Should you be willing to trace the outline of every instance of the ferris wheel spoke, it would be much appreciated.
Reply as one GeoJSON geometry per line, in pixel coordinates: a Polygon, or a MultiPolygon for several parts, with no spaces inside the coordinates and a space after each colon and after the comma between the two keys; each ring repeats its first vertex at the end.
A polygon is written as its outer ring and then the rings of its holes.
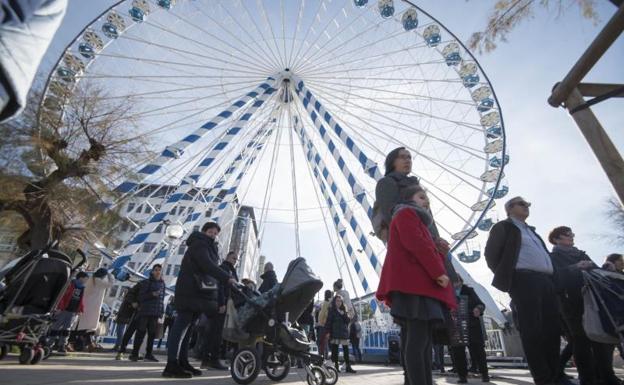
{"type": "Polygon", "coordinates": [[[220,58],[191,51],[149,41],[129,36],[128,34],[124,34],[119,38],[133,41],[166,50],[166,51],[173,52],[183,57],[188,58],[186,55],[192,56],[195,58],[200,58],[215,62],[219,62],[229,66],[236,66],[250,70],[254,73],[261,75],[266,73],[258,68],[268,70],[268,68],[259,66],[256,62],[254,66],[243,64],[240,62],[220,59],[220,58]]]}
{"type": "MultiPolygon", "coordinates": [[[[305,72],[306,63],[310,63],[310,58],[308,55],[311,49],[314,45],[310,44],[305,52],[300,55],[298,55],[293,65],[294,69],[295,67],[299,73],[305,72]]],[[[362,17],[368,12],[369,12],[372,5],[367,5],[357,16],[352,18],[350,22],[346,24],[342,29],[337,32],[338,37],[348,29],[352,31],[353,24],[361,20],[362,17]]],[[[317,58],[323,57],[325,54],[329,54],[335,51],[336,48],[332,49],[333,50],[324,51],[328,44],[335,42],[336,41],[332,39],[328,39],[325,43],[317,48],[315,52],[319,52],[317,58]]],[[[346,12],[344,6],[342,9],[344,15],[346,16],[346,12]]],[[[344,43],[339,41],[338,41],[339,45],[343,47],[344,43]]]]}
{"type": "MultiPolygon", "coordinates": [[[[308,48],[305,52],[301,54],[304,58],[311,48],[315,46],[320,39],[324,36],[329,37],[328,28],[336,23],[336,17],[341,13],[342,9],[340,9],[331,17],[330,17],[325,25],[321,27],[322,29],[316,33],[317,36],[315,40],[310,43],[309,44],[308,48]]],[[[314,19],[320,21],[320,17],[318,16],[314,19]]],[[[295,63],[298,61],[296,58],[295,63]]]]}
{"type": "MultiPolygon", "coordinates": [[[[441,142],[463,151],[471,155],[485,160],[481,154],[483,152],[478,149],[452,142],[416,128],[411,127],[403,122],[390,117],[383,114],[374,109],[365,109],[354,103],[344,98],[337,97],[335,93],[328,94],[318,88],[315,92],[326,97],[327,100],[338,99],[339,102],[357,109],[361,109],[373,113],[384,120],[389,121],[395,124],[394,128],[400,128],[404,131],[416,133],[441,142]]],[[[337,107],[346,114],[353,117],[363,122],[366,122],[361,117],[343,108],[337,107]]],[[[475,130],[474,127],[466,126],[460,122],[451,121],[451,123],[475,130]]],[[[381,101],[376,101],[382,104],[391,104],[381,101]]],[[[421,113],[422,116],[432,117],[427,114],[421,113]]],[[[387,124],[387,122],[375,121],[378,123],[382,123],[387,124]]],[[[338,106],[338,102],[332,105],[338,106]]]]}
{"type": "MultiPolygon", "coordinates": [[[[241,44],[245,49],[254,54],[257,61],[261,62],[263,67],[268,71],[274,72],[276,68],[275,69],[276,62],[269,61],[269,57],[264,53],[259,52],[252,46],[246,43],[237,36],[231,31],[224,27],[223,23],[213,17],[202,8],[196,7],[199,13],[200,13],[213,22],[223,30],[237,42],[241,44]]],[[[220,5],[221,9],[225,10],[233,21],[237,24],[240,29],[248,34],[247,29],[239,23],[238,19],[231,14],[228,9],[223,7],[220,5]]],[[[240,53],[244,56],[248,56],[248,53],[238,49],[240,53]]],[[[202,30],[199,26],[195,26],[201,30],[202,30]]],[[[231,45],[226,43],[229,47],[231,45]]]]}
{"type": "Polygon", "coordinates": [[[254,17],[247,7],[248,1],[243,0],[239,0],[239,6],[242,6],[248,18],[252,23],[256,31],[261,38],[261,40],[271,54],[273,60],[272,63],[275,68],[280,68],[279,51],[276,53],[272,48],[268,42],[270,39],[265,36],[264,33],[256,21],[254,17]]]}
{"type": "Polygon", "coordinates": [[[276,36],[273,28],[273,24],[270,20],[265,7],[263,1],[258,1],[256,2],[260,7],[260,13],[264,22],[271,33],[272,41],[274,44],[278,57],[279,61],[278,62],[281,68],[286,68],[285,53],[282,55],[279,48],[278,44],[278,40],[276,36]]]}
{"type": "MultiPolygon", "coordinates": [[[[385,132],[380,130],[370,123],[372,122],[370,121],[362,119],[356,114],[348,113],[344,110],[342,111],[358,120],[364,125],[358,126],[359,130],[353,130],[354,134],[362,138],[363,138],[358,131],[365,131],[372,136],[375,136],[381,139],[385,139],[399,146],[404,146],[413,152],[421,156],[435,165],[443,169],[474,188],[478,191],[482,189],[457,174],[464,174],[471,178],[479,180],[479,178],[473,175],[466,173],[462,170],[446,165],[442,165],[440,162],[433,159],[427,155],[389,135],[385,132]]],[[[386,154],[381,153],[382,157],[386,154]]],[[[381,152],[378,148],[377,152],[381,152]]],[[[373,120],[372,123],[376,123],[373,120]]]]}
{"type": "MultiPolygon", "coordinates": [[[[479,127],[475,124],[470,124],[466,122],[458,121],[416,110],[379,99],[372,99],[368,98],[368,100],[378,104],[390,107],[392,111],[404,111],[409,113],[412,112],[424,117],[458,126],[480,133],[484,131],[482,127],[479,127]]],[[[338,90],[331,87],[326,86],[323,88],[333,92],[332,94],[324,93],[329,101],[337,99],[338,101],[347,103],[354,108],[361,109],[363,108],[359,105],[349,100],[345,97],[340,97],[336,95],[338,90]]],[[[383,110],[375,108],[374,109],[368,108],[369,111],[385,119],[391,120],[408,128],[406,124],[390,117],[382,114],[383,110]]],[[[437,137],[418,129],[414,128],[412,130],[421,134],[442,141],[445,139],[437,137]]],[[[461,147],[478,153],[482,152],[481,150],[467,146],[463,146],[461,147]]],[[[318,89],[314,92],[324,92],[318,89]]]]}
{"type": "MultiPolygon", "coordinates": [[[[303,48],[304,44],[307,40],[310,33],[313,28],[314,22],[311,22],[308,26],[308,27],[304,36],[301,43],[300,43],[298,47],[297,52],[294,56],[293,67],[294,72],[298,67],[298,59],[300,56],[301,51],[303,48]]],[[[319,15],[324,3],[324,1],[322,2],[318,2],[318,6],[313,13],[315,15],[319,15]]],[[[318,18],[316,18],[312,20],[316,20],[318,18]]]]}
{"type": "MultiPolygon", "coordinates": [[[[241,47],[237,47],[231,44],[196,24],[187,21],[188,24],[210,37],[219,41],[232,49],[242,55],[243,58],[248,57],[250,52],[255,55],[258,62],[262,63],[268,69],[272,67],[271,63],[267,61],[265,56],[257,53],[254,48],[245,43],[241,40],[229,30],[223,27],[223,23],[215,19],[201,8],[195,7],[197,12],[210,20],[214,22],[214,24],[223,30],[236,41],[242,44],[244,48],[248,50],[246,53],[241,47]]],[[[201,46],[206,46],[207,49],[212,47],[204,43],[200,43],[201,46]]],[[[253,65],[253,61],[243,60],[244,61],[253,65]]],[[[183,19],[175,13],[173,15],[178,18],[183,19]]],[[[243,59],[241,57],[237,57],[239,59],[243,59]]]]}
{"type": "Polygon", "coordinates": [[[304,8],[304,4],[305,0],[299,0],[299,9],[297,13],[297,20],[294,29],[294,34],[292,39],[291,44],[290,54],[288,55],[287,66],[288,68],[292,68],[294,63],[293,62],[293,58],[295,47],[295,43],[297,40],[298,33],[300,28],[300,24],[303,18],[304,8]]]}
{"type": "MultiPolygon", "coordinates": [[[[351,89],[355,89],[365,91],[373,91],[377,93],[383,93],[395,95],[401,95],[400,100],[406,100],[406,97],[412,99],[443,102],[460,104],[475,107],[475,102],[471,100],[464,100],[457,98],[453,99],[449,98],[444,98],[410,92],[382,89],[387,86],[376,87],[370,86],[363,86],[355,84],[343,84],[335,82],[323,81],[316,81],[308,81],[307,84],[315,84],[322,86],[326,84],[338,87],[342,86],[346,89],[337,88],[333,90],[339,91],[344,94],[348,94],[351,89]]],[[[353,97],[371,100],[385,99],[380,97],[375,94],[375,97],[359,95],[355,94],[356,95],[350,95],[351,99],[353,97]]],[[[368,93],[370,96],[370,92],[366,92],[368,93]]]]}

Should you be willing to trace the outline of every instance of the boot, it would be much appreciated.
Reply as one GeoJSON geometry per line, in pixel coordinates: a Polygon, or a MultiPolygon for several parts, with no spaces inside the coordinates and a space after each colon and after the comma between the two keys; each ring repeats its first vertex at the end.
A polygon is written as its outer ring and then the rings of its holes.
{"type": "Polygon", "coordinates": [[[202,371],[195,368],[187,361],[184,361],[180,360],[180,364],[179,366],[184,370],[191,373],[194,376],[198,376],[202,375],[202,371]]]}
{"type": "Polygon", "coordinates": [[[185,371],[178,363],[177,361],[168,361],[166,366],[162,373],[162,377],[175,378],[192,378],[193,375],[189,372],[185,371]]]}

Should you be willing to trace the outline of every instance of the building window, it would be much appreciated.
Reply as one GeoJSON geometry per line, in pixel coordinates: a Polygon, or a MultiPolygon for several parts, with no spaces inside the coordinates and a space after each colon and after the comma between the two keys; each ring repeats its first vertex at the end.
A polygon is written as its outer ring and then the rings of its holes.
{"type": "Polygon", "coordinates": [[[155,228],[154,232],[157,233],[162,233],[162,229],[163,227],[162,223],[160,224],[155,228]]]}
{"type": "Polygon", "coordinates": [[[144,213],[151,213],[152,211],[152,209],[150,205],[146,204],[145,207],[144,213]]]}
{"type": "Polygon", "coordinates": [[[179,274],[180,270],[180,265],[175,265],[173,273],[176,278],[179,274]]]}
{"type": "Polygon", "coordinates": [[[169,213],[171,215],[175,215],[176,209],[176,207],[175,207],[171,209],[169,213]]]}
{"type": "Polygon", "coordinates": [[[182,244],[178,247],[178,253],[179,255],[183,255],[185,253],[186,249],[186,245],[182,244]]]}
{"type": "Polygon", "coordinates": [[[143,252],[148,253],[152,251],[153,251],[156,246],[156,243],[152,242],[145,242],[142,249],[143,252]]]}
{"type": "Polygon", "coordinates": [[[166,270],[166,274],[164,275],[171,275],[171,269],[172,265],[171,264],[167,264],[166,270]]]}
{"type": "Polygon", "coordinates": [[[127,207],[127,212],[131,212],[135,207],[135,203],[134,202],[130,202],[127,207]]]}
{"type": "Polygon", "coordinates": [[[109,293],[109,297],[111,298],[115,298],[117,295],[117,291],[118,293],[119,286],[115,285],[113,286],[112,286],[110,291],[109,293]]]}
{"type": "Polygon", "coordinates": [[[205,212],[205,217],[210,217],[212,213],[212,209],[208,210],[205,212]]]}
{"type": "Polygon", "coordinates": [[[141,213],[143,205],[139,205],[136,210],[136,213],[141,213]]]}
{"type": "Polygon", "coordinates": [[[181,206],[178,211],[179,216],[180,215],[183,215],[185,210],[186,210],[186,206],[181,206]]]}

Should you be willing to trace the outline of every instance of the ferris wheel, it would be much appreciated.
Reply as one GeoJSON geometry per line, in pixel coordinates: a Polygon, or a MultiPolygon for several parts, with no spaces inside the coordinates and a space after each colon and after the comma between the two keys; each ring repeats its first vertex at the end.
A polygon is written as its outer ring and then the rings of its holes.
{"type": "MultiPolygon", "coordinates": [[[[480,231],[487,231],[493,224],[488,212],[508,191],[503,170],[508,161],[503,116],[493,88],[476,59],[450,31],[430,15],[409,1],[387,0],[255,0],[121,0],[89,23],[67,48],[50,75],[40,108],[63,111],[64,95],[85,82],[105,89],[109,99],[130,98],[138,128],[136,136],[161,146],[156,155],[145,157],[143,166],[127,165],[127,173],[119,173],[111,187],[119,196],[112,206],[130,196],[141,196],[144,183],[161,183],[173,186],[165,200],[120,251],[116,263],[124,265],[145,242],[164,242],[164,235],[156,230],[164,221],[181,223],[187,231],[206,218],[198,213],[171,214],[193,188],[222,187],[224,194],[202,198],[213,220],[220,221],[223,210],[237,200],[258,210],[260,232],[271,232],[271,223],[289,224],[294,238],[294,254],[301,255],[306,224],[322,223],[367,292],[373,290],[366,277],[380,274],[385,247],[370,233],[375,184],[384,174],[383,161],[388,151],[401,146],[412,152],[413,170],[429,193],[433,214],[441,233],[457,252],[480,231]]],[[[464,251],[461,258],[466,262],[476,259],[464,251]]]]}

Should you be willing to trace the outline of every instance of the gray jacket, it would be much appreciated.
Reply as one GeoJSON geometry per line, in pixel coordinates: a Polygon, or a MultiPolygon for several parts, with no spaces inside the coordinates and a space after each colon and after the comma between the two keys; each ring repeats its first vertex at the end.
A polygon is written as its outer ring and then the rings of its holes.
{"type": "Polygon", "coordinates": [[[27,95],[40,63],[51,41],[63,18],[67,5],[67,0],[1,0],[0,13],[0,123],[18,114],[25,107],[27,95]]]}

